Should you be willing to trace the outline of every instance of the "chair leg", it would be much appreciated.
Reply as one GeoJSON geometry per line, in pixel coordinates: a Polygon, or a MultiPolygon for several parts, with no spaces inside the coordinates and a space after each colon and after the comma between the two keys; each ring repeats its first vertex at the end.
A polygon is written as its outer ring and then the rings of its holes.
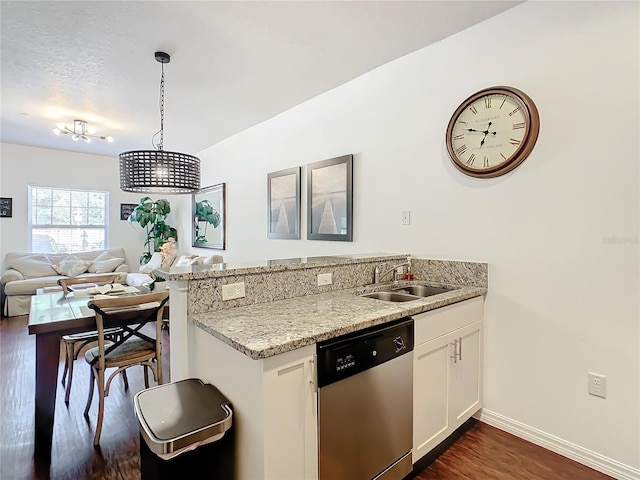
{"type": "Polygon", "coordinates": [[[65,341],[64,343],[65,351],[65,362],[64,369],[61,381],[61,385],[65,386],[66,378],[69,364],[68,345],[65,341]]]}
{"type": "Polygon", "coordinates": [[[143,371],[144,377],[145,388],[149,389],[149,381],[148,368],[145,364],[143,367],[143,371]]]}
{"type": "Polygon", "coordinates": [[[104,376],[105,374],[103,370],[99,370],[98,373],[97,383],[98,385],[99,403],[97,423],[95,432],[94,441],[93,443],[95,447],[99,445],[104,413],[104,405],[105,397],[104,392],[105,388],[104,381],[104,376]]]}
{"type": "Polygon", "coordinates": [[[88,420],[89,416],[88,414],[92,401],[94,386],[94,379],[95,377],[94,368],[90,366],[89,392],[87,402],[84,413],[84,415],[88,420]]]}
{"type": "Polygon", "coordinates": [[[157,359],[156,365],[157,377],[157,381],[158,385],[164,384],[163,383],[163,374],[162,363],[161,359],[157,359]]]}
{"type": "Polygon", "coordinates": [[[72,382],[74,367],[74,357],[76,357],[74,352],[75,348],[73,344],[66,344],[65,373],[68,369],[68,376],[66,380],[65,393],[65,404],[68,406],[69,403],[70,393],[72,382]]]}
{"type": "Polygon", "coordinates": [[[122,370],[121,375],[122,375],[125,391],[128,390],[129,386],[126,370],[122,370]]]}

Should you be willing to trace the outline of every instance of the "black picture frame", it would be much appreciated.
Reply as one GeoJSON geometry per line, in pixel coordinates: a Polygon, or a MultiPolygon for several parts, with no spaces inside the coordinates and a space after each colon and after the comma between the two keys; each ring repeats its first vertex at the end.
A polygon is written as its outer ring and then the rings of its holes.
{"type": "Polygon", "coordinates": [[[12,198],[10,197],[0,197],[0,217],[4,218],[8,218],[12,217],[12,198]]]}
{"type": "Polygon", "coordinates": [[[139,204],[129,204],[121,203],[120,206],[120,220],[128,220],[128,219],[130,215],[135,209],[138,205],[139,204]]]}
{"type": "Polygon", "coordinates": [[[307,239],[312,240],[345,241],[353,242],[353,155],[349,154],[313,163],[307,165],[307,239]]]}
{"type": "Polygon", "coordinates": [[[267,239],[300,239],[301,197],[301,166],[287,169],[267,174],[267,239]]]}
{"type": "Polygon", "coordinates": [[[192,216],[193,220],[192,239],[192,247],[225,250],[226,246],[226,184],[222,183],[215,185],[203,188],[192,194],[192,216]],[[220,215],[220,222],[218,226],[214,227],[203,218],[200,218],[196,215],[197,203],[205,202],[220,215]]]}

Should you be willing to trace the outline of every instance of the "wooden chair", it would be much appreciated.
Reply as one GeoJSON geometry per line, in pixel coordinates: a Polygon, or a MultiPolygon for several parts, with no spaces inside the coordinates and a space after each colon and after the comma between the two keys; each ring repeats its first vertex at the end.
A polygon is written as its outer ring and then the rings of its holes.
{"type": "MultiPolygon", "coordinates": [[[[65,389],[65,402],[68,406],[70,394],[73,374],[74,363],[77,359],[81,350],[90,344],[97,341],[97,331],[91,331],[89,332],[81,332],[76,334],[66,335],[62,337],[65,353],[65,364],[61,382],[65,389]]],[[[58,284],[62,287],[64,298],[68,295],[70,286],[77,285],[102,285],[116,282],[120,276],[119,274],[106,275],[63,278],[58,280],[58,284]]],[[[112,341],[117,340],[121,334],[121,329],[111,329],[107,334],[107,338],[112,341]]],[[[122,378],[128,387],[126,375],[122,378]]]]}
{"type": "Polygon", "coordinates": [[[99,345],[85,352],[85,359],[91,367],[90,388],[84,415],[87,419],[93,396],[95,377],[99,397],[98,416],[93,446],[99,445],[104,413],[104,399],[108,395],[111,382],[116,375],[128,368],[139,365],[144,367],[145,388],[149,388],[148,370],[150,368],[158,385],[163,383],[161,350],[162,352],[162,314],[170,293],[166,290],[161,292],[104,299],[93,299],[87,306],[95,311],[99,345]],[[107,343],[104,331],[108,328],[123,328],[122,338],[111,344],[107,343]],[[145,324],[155,322],[155,338],[151,338],[141,331],[145,324]],[[107,368],[117,368],[106,379],[105,374],[107,368]]]}

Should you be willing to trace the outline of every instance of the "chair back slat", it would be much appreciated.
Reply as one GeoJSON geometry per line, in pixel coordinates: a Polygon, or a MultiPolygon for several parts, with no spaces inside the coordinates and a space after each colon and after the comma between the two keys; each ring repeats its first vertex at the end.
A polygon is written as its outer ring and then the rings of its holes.
{"type": "Polygon", "coordinates": [[[96,323],[98,334],[98,344],[100,355],[91,363],[104,363],[106,355],[132,337],[138,337],[152,344],[156,343],[156,339],[151,338],[140,332],[141,328],[148,323],[156,321],[156,338],[159,338],[162,319],[163,309],[169,298],[169,291],[162,292],[109,298],[105,299],[94,299],[88,302],[88,307],[96,312],[96,323]],[[119,340],[108,345],[103,330],[115,327],[123,328],[123,332],[119,340]]]}
{"type": "Polygon", "coordinates": [[[115,282],[119,279],[120,275],[118,274],[111,274],[109,275],[103,275],[61,278],[56,282],[63,288],[63,296],[67,297],[66,296],[71,285],[86,284],[93,284],[100,285],[111,284],[115,282]]]}

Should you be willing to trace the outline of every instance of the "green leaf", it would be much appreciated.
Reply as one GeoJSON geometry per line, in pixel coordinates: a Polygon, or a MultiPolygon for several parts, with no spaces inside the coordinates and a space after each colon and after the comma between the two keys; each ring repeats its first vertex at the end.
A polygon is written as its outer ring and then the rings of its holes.
{"type": "Polygon", "coordinates": [[[160,251],[161,246],[171,237],[178,241],[178,234],[176,229],[166,224],[165,219],[171,210],[169,201],[165,199],[154,201],[149,197],[143,197],[130,215],[128,221],[132,224],[137,224],[146,230],[147,236],[144,243],[144,247],[148,250],[140,256],[140,264],[142,265],[148,262],[152,256],[152,252],[160,251]]]}

